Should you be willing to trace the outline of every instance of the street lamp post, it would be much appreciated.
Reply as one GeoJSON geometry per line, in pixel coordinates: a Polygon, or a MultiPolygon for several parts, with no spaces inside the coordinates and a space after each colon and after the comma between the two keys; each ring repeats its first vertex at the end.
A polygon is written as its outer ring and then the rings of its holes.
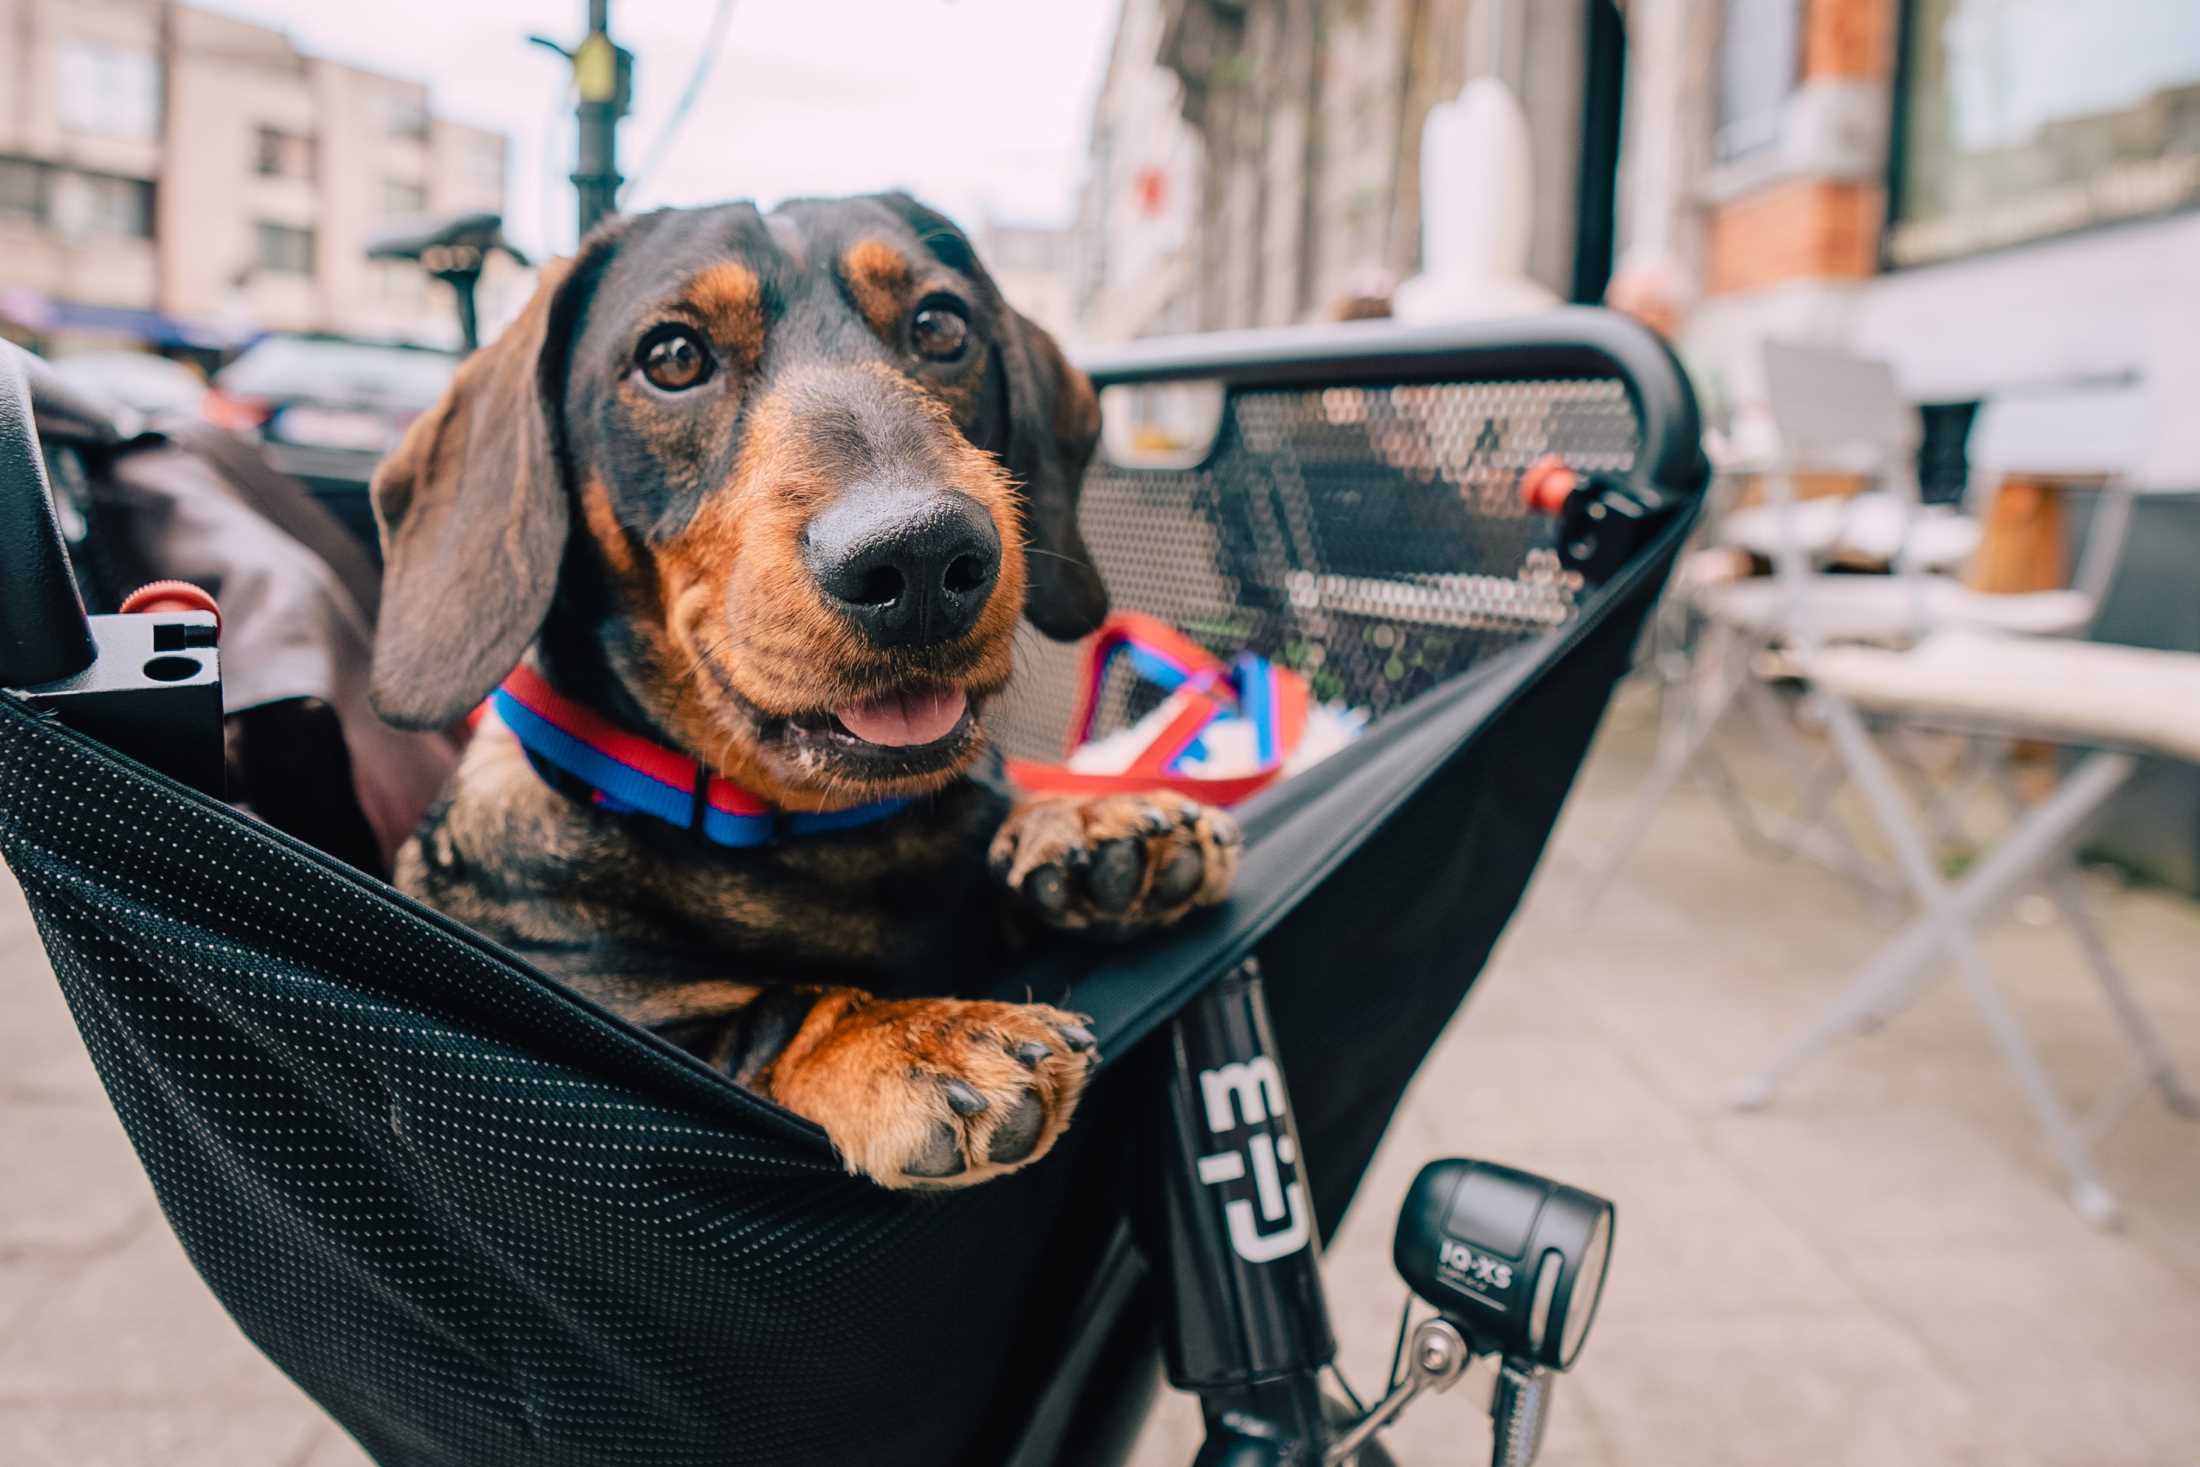
{"type": "Polygon", "coordinates": [[[632,55],[612,41],[609,34],[609,0],[589,0],[589,30],[571,56],[577,101],[578,141],[575,172],[570,176],[577,196],[579,234],[583,236],[599,221],[616,210],[621,177],[616,167],[616,132],[618,121],[628,111],[631,93],[632,55]]]}

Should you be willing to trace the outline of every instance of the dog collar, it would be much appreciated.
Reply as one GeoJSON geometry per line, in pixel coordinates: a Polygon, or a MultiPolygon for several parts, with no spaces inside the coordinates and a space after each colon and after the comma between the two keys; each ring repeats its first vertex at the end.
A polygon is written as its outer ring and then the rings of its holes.
{"type": "Polygon", "coordinates": [[[586,787],[593,805],[611,812],[647,815],[726,847],[746,848],[770,844],[784,838],[849,829],[881,821],[908,806],[906,799],[890,799],[830,812],[783,812],[724,777],[708,774],[697,761],[653,741],[622,731],[589,709],[555,692],[534,668],[522,664],[491,696],[495,711],[546,779],[553,770],[586,787]]]}

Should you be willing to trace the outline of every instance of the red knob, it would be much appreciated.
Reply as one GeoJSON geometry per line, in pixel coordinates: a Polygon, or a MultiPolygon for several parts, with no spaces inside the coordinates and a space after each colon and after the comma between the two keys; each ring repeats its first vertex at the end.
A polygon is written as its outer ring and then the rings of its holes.
{"type": "Polygon", "coordinates": [[[121,604],[120,611],[124,614],[199,611],[210,613],[215,616],[217,639],[221,628],[221,613],[215,598],[198,586],[183,581],[170,579],[151,582],[133,591],[121,604]]]}
{"type": "Polygon", "coordinates": [[[1579,475],[1567,465],[1561,456],[1553,453],[1536,460],[1522,475],[1520,489],[1523,505],[1532,512],[1555,515],[1562,511],[1568,497],[1579,484],[1579,475]]]}

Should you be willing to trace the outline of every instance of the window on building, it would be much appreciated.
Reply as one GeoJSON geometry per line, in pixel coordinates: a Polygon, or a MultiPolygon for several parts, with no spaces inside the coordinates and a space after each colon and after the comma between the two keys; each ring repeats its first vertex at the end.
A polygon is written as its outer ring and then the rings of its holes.
{"type": "Polygon", "coordinates": [[[467,144],[462,153],[465,185],[486,200],[502,200],[505,179],[505,158],[503,142],[497,137],[477,139],[467,144]]]}
{"type": "Polygon", "coordinates": [[[419,139],[427,137],[430,127],[430,120],[425,94],[408,91],[393,91],[386,94],[383,111],[386,131],[390,136],[419,139]]]}
{"type": "Polygon", "coordinates": [[[1778,145],[1782,111],[1800,76],[1802,0],[1726,0],[1717,76],[1715,151],[1719,162],[1731,162],[1772,150],[1778,145]]]}
{"type": "Polygon", "coordinates": [[[2152,0],[2090,0],[2084,5],[1972,0],[1910,0],[1906,13],[1893,212],[1887,252],[1895,264],[1917,264],[2200,203],[2200,5],[2152,0]]]}
{"type": "Polygon", "coordinates": [[[151,142],[159,134],[161,108],[161,72],[158,58],[152,51],[117,46],[71,37],[56,45],[56,116],[67,131],[151,142]]]}
{"type": "Polygon", "coordinates": [[[384,179],[382,191],[382,212],[389,216],[409,216],[425,213],[428,207],[427,189],[421,183],[398,179],[384,179]]]}
{"type": "Polygon", "coordinates": [[[143,180],[62,169],[53,176],[50,208],[55,227],[67,239],[113,238],[142,239],[152,236],[152,184],[143,180]]]}
{"type": "Polygon", "coordinates": [[[255,172],[262,176],[312,179],[315,171],[315,146],[312,138],[269,126],[256,128],[254,146],[255,172]]]}
{"type": "Polygon", "coordinates": [[[257,264],[262,270],[279,274],[312,274],[315,237],[312,229],[262,221],[256,225],[257,264]]]}
{"type": "Polygon", "coordinates": [[[42,165],[29,159],[0,158],[0,215],[41,221],[45,218],[47,206],[46,168],[42,165]]]}

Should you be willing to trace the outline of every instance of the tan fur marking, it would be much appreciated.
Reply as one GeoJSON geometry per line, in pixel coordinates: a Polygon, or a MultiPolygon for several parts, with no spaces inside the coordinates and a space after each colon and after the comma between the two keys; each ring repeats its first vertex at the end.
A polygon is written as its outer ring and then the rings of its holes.
{"type": "Polygon", "coordinates": [[[858,309],[881,338],[891,342],[898,338],[901,318],[909,302],[911,275],[910,263],[897,249],[881,240],[871,239],[854,244],[842,255],[842,276],[858,309]]]}
{"type": "MultiPolygon", "coordinates": [[[[680,535],[654,547],[668,673],[692,672],[684,678],[667,676],[666,729],[725,776],[786,809],[831,809],[887,795],[924,794],[953,778],[956,770],[858,789],[807,788],[770,762],[750,734],[747,716],[727,699],[723,684],[768,713],[800,713],[849,701],[875,688],[879,656],[813,592],[800,556],[800,529],[842,487],[819,470],[809,447],[808,425],[796,407],[812,383],[797,372],[753,404],[732,481],[711,495],[680,535]]],[[[975,697],[997,691],[1009,678],[1026,577],[1015,491],[997,459],[967,442],[946,406],[882,362],[859,366],[936,423],[945,471],[943,481],[983,504],[994,521],[1004,549],[995,591],[968,639],[977,656],[962,683],[975,697]]]]}
{"type": "Polygon", "coordinates": [[[701,981],[670,986],[623,1006],[622,1016],[639,1025],[649,1026],[682,1020],[730,1014],[754,1000],[762,990],[758,985],[724,981],[701,981]]]}
{"type": "Polygon", "coordinates": [[[757,1078],[758,1091],[825,1127],[849,1169],[891,1186],[963,1187],[1009,1172],[1044,1155],[1064,1131],[1089,1072],[1092,1055],[1069,1049],[1063,1031],[1082,1017],[1044,1005],[944,999],[881,1000],[852,989],[827,989],[787,1048],[757,1078]],[[991,1160],[992,1139],[1028,1091],[1042,1108],[1038,1135],[1029,1152],[1005,1163],[991,1160]],[[943,1177],[910,1175],[902,1169],[930,1151],[934,1134],[942,1127],[961,1159],[962,1171],[943,1177]],[[940,1082],[955,1076],[986,1101],[977,1114],[959,1115],[949,1108],[940,1082]],[[1015,1049],[1029,1043],[1044,1052],[1033,1065],[1016,1058],[1015,1049]]]}
{"type": "Polygon", "coordinates": [[[609,487],[601,475],[592,473],[583,486],[581,497],[584,521],[608,568],[620,579],[629,580],[635,577],[638,568],[624,528],[619,522],[611,502],[609,487]]]}
{"type": "Polygon", "coordinates": [[[765,333],[761,286],[755,271],[740,263],[720,262],[701,271],[690,284],[685,294],[719,343],[735,356],[740,366],[752,369],[761,357],[765,333]]]}
{"type": "Polygon", "coordinates": [[[781,1053],[759,1078],[759,1092],[768,1095],[772,1094],[771,1077],[776,1074],[791,1074],[801,1066],[832,1031],[853,1010],[868,1002],[869,995],[853,989],[827,990],[811,1010],[781,1053]]]}

